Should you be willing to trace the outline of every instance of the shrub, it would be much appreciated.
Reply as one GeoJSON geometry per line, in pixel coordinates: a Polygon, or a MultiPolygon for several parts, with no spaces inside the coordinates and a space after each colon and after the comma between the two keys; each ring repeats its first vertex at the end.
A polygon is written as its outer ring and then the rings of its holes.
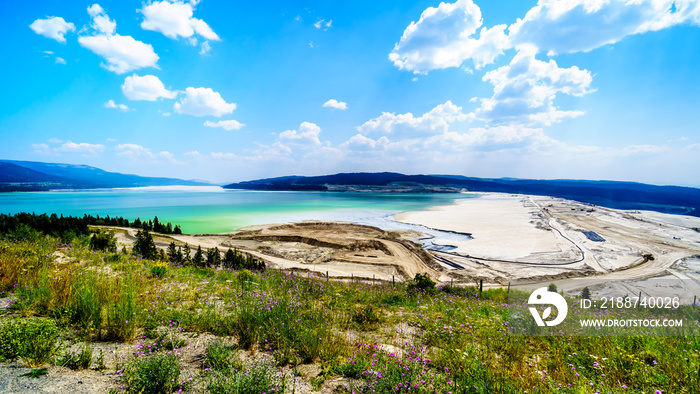
{"type": "Polygon", "coordinates": [[[180,369],[179,360],[177,355],[170,352],[165,354],[161,353],[140,357],[133,360],[126,365],[122,371],[122,376],[125,384],[124,388],[127,393],[138,393],[142,394],[159,393],[171,393],[175,388],[179,386],[177,382],[180,374],[180,369]]]}
{"type": "Polygon", "coordinates": [[[551,292],[557,292],[557,288],[556,284],[552,283],[548,285],[548,289],[547,290],[551,292]]]}
{"type": "Polygon", "coordinates": [[[242,371],[233,370],[228,373],[214,373],[207,385],[207,389],[213,394],[265,393],[279,393],[281,394],[285,392],[285,379],[282,372],[277,372],[271,365],[262,363],[250,367],[246,370],[242,371]]]}
{"type": "Polygon", "coordinates": [[[208,345],[205,354],[205,359],[203,363],[204,368],[221,371],[226,371],[234,369],[239,370],[243,367],[236,358],[237,354],[237,347],[232,345],[226,345],[222,343],[216,342],[208,345]]]}
{"type": "Polygon", "coordinates": [[[70,369],[75,370],[88,369],[91,363],[92,358],[93,348],[87,344],[84,344],[77,352],[72,352],[68,349],[60,356],[56,362],[56,365],[66,367],[70,369]]]}
{"type": "Polygon", "coordinates": [[[409,291],[414,291],[419,290],[429,292],[433,291],[435,289],[436,283],[429,277],[427,273],[422,274],[418,273],[413,280],[409,281],[408,288],[409,291]]]}
{"type": "Polygon", "coordinates": [[[380,322],[382,317],[381,312],[377,309],[371,305],[366,305],[356,309],[353,314],[353,321],[359,325],[363,328],[366,328],[372,325],[376,324],[380,322]]]}
{"type": "Polygon", "coordinates": [[[152,266],[150,270],[152,276],[153,276],[157,278],[161,278],[165,276],[167,272],[167,267],[163,264],[155,264],[157,265],[152,266]]]}
{"type": "Polygon", "coordinates": [[[58,328],[53,320],[41,318],[29,319],[9,320],[0,326],[0,356],[7,359],[19,357],[28,365],[32,367],[42,365],[49,361],[54,355],[56,351],[56,342],[58,335],[58,328]]]}

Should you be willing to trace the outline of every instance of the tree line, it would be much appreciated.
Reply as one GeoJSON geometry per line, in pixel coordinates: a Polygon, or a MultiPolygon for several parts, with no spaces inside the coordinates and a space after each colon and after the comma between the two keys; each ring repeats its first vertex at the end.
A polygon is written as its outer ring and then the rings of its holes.
{"type": "MultiPolygon", "coordinates": [[[[255,258],[249,254],[230,248],[223,254],[217,247],[209,248],[206,252],[199,246],[193,251],[187,243],[183,246],[176,246],[175,242],[170,243],[167,249],[167,253],[162,249],[157,248],[152,236],[148,230],[139,230],[136,235],[136,240],[132,247],[132,254],[144,259],[166,261],[173,264],[192,265],[199,268],[220,267],[236,270],[246,269],[251,270],[265,270],[265,262],[255,258]]],[[[90,249],[112,252],[117,252],[116,239],[112,231],[97,230],[90,239],[90,249]]],[[[127,253],[125,248],[123,253],[127,253]]]]}
{"type": "Polygon", "coordinates": [[[78,217],[53,214],[17,213],[13,215],[0,214],[0,234],[7,234],[30,229],[59,238],[65,242],[69,242],[72,238],[90,235],[89,226],[112,226],[136,228],[166,234],[182,234],[181,226],[162,222],[156,217],[152,220],[143,221],[139,218],[131,221],[122,217],[99,216],[85,215],[78,217]]]}

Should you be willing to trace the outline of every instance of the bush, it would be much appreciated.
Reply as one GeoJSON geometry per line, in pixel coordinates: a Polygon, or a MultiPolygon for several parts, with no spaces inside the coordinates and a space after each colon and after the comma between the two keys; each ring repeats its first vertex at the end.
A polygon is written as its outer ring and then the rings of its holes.
{"type": "Polygon", "coordinates": [[[557,292],[557,288],[556,284],[552,283],[548,285],[548,289],[547,290],[551,292],[557,292]]]}
{"type": "Polygon", "coordinates": [[[125,391],[128,393],[138,393],[142,394],[159,393],[171,393],[180,385],[177,383],[180,373],[180,368],[178,356],[170,352],[166,354],[158,353],[153,355],[140,357],[131,361],[122,371],[122,375],[125,385],[125,391]]]}
{"type": "Polygon", "coordinates": [[[25,363],[31,367],[43,365],[53,357],[57,349],[56,342],[58,335],[58,328],[53,320],[49,319],[38,318],[36,319],[29,319],[9,320],[0,326],[0,357],[9,359],[11,358],[20,357],[25,363]]]}
{"type": "Polygon", "coordinates": [[[434,290],[436,286],[436,282],[435,282],[429,277],[427,273],[423,274],[418,273],[413,280],[409,281],[408,288],[409,291],[414,291],[419,290],[423,291],[430,292],[434,290]]]}
{"type": "Polygon", "coordinates": [[[237,346],[227,345],[222,343],[217,342],[208,345],[206,350],[204,363],[203,364],[204,368],[221,371],[228,371],[233,369],[238,370],[242,368],[242,366],[236,357],[237,353],[237,346]]]}
{"type": "Polygon", "coordinates": [[[72,352],[68,349],[60,356],[56,362],[56,365],[66,367],[70,369],[75,370],[88,369],[91,363],[92,358],[93,348],[86,343],[81,349],[75,352],[72,352]]]}
{"type": "Polygon", "coordinates": [[[150,268],[151,275],[152,275],[157,278],[161,278],[165,276],[167,272],[167,267],[163,264],[157,264],[150,268]]]}
{"type": "Polygon", "coordinates": [[[353,314],[353,321],[359,325],[363,328],[366,328],[372,325],[376,324],[380,322],[382,317],[381,313],[374,307],[370,305],[366,305],[356,309],[353,314]]]}
{"type": "Polygon", "coordinates": [[[244,371],[233,370],[228,373],[217,373],[213,374],[206,388],[213,394],[266,393],[279,393],[281,394],[285,392],[285,379],[281,372],[277,372],[270,364],[260,364],[252,366],[244,371]]]}

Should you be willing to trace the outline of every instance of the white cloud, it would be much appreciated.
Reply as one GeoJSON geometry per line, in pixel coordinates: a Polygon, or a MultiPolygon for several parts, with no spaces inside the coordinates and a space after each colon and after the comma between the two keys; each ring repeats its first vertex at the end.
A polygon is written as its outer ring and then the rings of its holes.
{"type": "Polygon", "coordinates": [[[92,18],[91,28],[93,31],[93,35],[85,35],[78,38],[79,44],[100,56],[107,62],[101,65],[110,71],[121,74],[144,67],[157,67],[158,56],[154,51],[152,46],[137,40],[130,36],[115,35],[116,23],[109,18],[97,3],[87,9],[92,18]]]}
{"type": "Polygon", "coordinates": [[[176,162],[175,158],[173,154],[166,151],[162,151],[157,153],[153,153],[147,148],[140,145],[127,143],[128,144],[119,144],[114,148],[117,156],[133,159],[142,160],[146,159],[149,160],[163,160],[171,162],[176,162]]]}
{"type": "Polygon", "coordinates": [[[118,109],[124,112],[128,111],[130,109],[124,104],[115,104],[114,100],[109,99],[104,105],[105,108],[111,108],[118,109]]]}
{"type": "Polygon", "coordinates": [[[580,69],[575,66],[568,68],[559,68],[554,60],[546,62],[535,59],[537,48],[531,46],[522,46],[509,64],[484,74],[483,80],[491,83],[494,87],[494,95],[490,98],[481,100],[481,107],[474,113],[477,117],[490,123],[503,124],[512,124],[549,125],[567,118],[573,118],[584,114],[580,111],[563,111],[554,106],[554,98],[559,93],[580,97],[591,92],[590,85],[592,81],[592,77],[589,71],[580,69]]]}
{"type": "Polygon", "coordinates": [[[201,45],[199,54],[202,55],[206,54],[207,53],[211,50],[211,47],[208,41],[204,41],[201,45]]]}
{"type": "Polygon", "coordinates": [[[209,121],[205,121],[204,126],[211,127],[219,127],[224,129],[228,131],[235,130],[239,130],[246,125],[234,120],[226,120],[224,121],[213,122],[209,121]]]}
{"type": "Polygon", "coordinates": [[[60,57],[56,57],[55,59],[55,63],[57,64],[61,64],[65,65],[66,63],[65,59],[64,59],[60,57]]]}
{"type": "Polygon", "coordinates": [[[423,73],[436,69],[442,69],[450,67],[459,67],[466,59],[471,59],[477,69],[493,62],[496,57],[502,54],[504,49],[510,48],[510,43],[505,33],[506,25],[498,25],[491,28],[481,28],[476,39],[477,30],[483,23],[479,7],[470,0],[459,0],[454,3],[442,3],[436,8],[430,7],[423,11],[418,22],[412,22],[405,30],[400,40],[389,55],[389,59],[399,68],[419,73],[423,73]]]}
{"type": "Polygon", "coordinates": [[[87,10],[92,19],[91,27],[101,34],[108,35],[114,35],[116,28],[116,22],[110,19],[107,15],[103,8],[98,4],[94,4],[87,9],[87,10]]]}
{"type": "Polygon", "coordinates": [[[39,143],[41,144],[32,144],[31,146],[34,154],[45,155],[51,154],[51,150],[49,145],[44,143],[39,143]]]}
{"type": "Polygon", "coordinates": [[[356,128],[362,134],[367,134],[373,132],[413,134],[420,134],[446,132],[450,124],[468,119],[468,116],[462,112],[462,107],[454,105],[450,100],[442,104],[438,105],[430,111],[419,117],[414,117],[413,113],[399,114],[383,112],[381,116],[370,120],[356,128]]]}
{"type": "Polygon", "coordinates": [[[64,143],[59,147],[55,148],[54,147],[54,151],[64,153],[79,153],[85,155],[97,155],[104,150],[104,145],[100,144],[80,143],[76,143],[68,141],[64,143]]]}
{"type": "Polygon", "coordinates": [[[287,143],[291,143],[299,145],[311,145],[320,146],[322,142],[318,139],[322,129],[316,124],[308,122],[304,122],[300,124],[299,130],[287,130],[279,134],[279,140],[287,143]]]}
{"type": "Polygon", "coordinates": [[[360,151],[373,150],[387,147],[390,143],[389,139],[384,136],[376,140],[372,139],[361,134],[356,134],[349,139],[345,142],[340,145],[341,148],[347,148],[354,151],[360,151]]]}
{"type": "Polygon", "coordinates": [[[317,29],[319,29],[323,28],[324,31],[326,31],[332,27],[332,20],[328,20],[327,22],[323,19],[319,19],[318,21],[314,23],[314,27],[317,29]]]}
{"type": "Polygon", "coordinates": [[[167,90],[164,85],[157,76],[152,75],[138,76],[136,73],[131,76],[127,76],[121,88],[124,95],[130,100],[139,100],[154,101],[161,97],[171,99],[176,97],[179,92],[167,90]]]}
{"type": "Polygon", "coordinates": [[[223,115],[232,113],[236,107],[236,103],[226,103],[219,93],[209,88],[198,88],[188,87],[185,92],[186,96],[174,105],[174,111],[178,113],[196,116],[212,116],[219,117],[223,115]]]}
{"type": "Polygon", "coordinates": [[[700,3],[695,0],[606,0],[572,0],[562,1],[540,0],[537,5],[527,12],[524,18],[519,20],[509,27],[509,37],[514,44],[532,44],[551,55],[562,53],[569,53],[592,50],[607,44],[613,44],[621,40],[626,36],[660,30],[677,24],[688,23],[698,24],[700,20],[700,3]]]}
{"type": "Polygon", "coordinates": [[[189,38],[196,34],[206,39],[216,41],[221,40],[218,36],[210,27],[207,23],[200,19],[193,18],[194,8],[198,1],[183,2],[183,1],[166,1],[160,1],[152,2],[144,6],[140,11],[144,17],[141,27],[146,30],[156,31],[161,33],[170,38],[175,39],[179,37],[189,38]]]}
{"type": "Polygon", "coordinates": [[[75,27],[73,23],[66,22],[62,17],[48,17],[45,19],[37,19],[29,26],[35,33],[55,40],[61,43],[66,43],[65,34],[70,31],[74,31],[75,27]]]}
{"type": "Polygon", "coordinates": [[[347,107],[347,103],[343,102],[340,102],[334,99],[329,100],[323,104],[323,107],[335,108],[336,109],[345,110],[349,107],[347,107]]]}
{"type": "Polygon", "coordinates": [[[60,144],[64,142],[60,139],[56,138],[51,138],[47,141],[50,143],[55,144],[60,144]]]}

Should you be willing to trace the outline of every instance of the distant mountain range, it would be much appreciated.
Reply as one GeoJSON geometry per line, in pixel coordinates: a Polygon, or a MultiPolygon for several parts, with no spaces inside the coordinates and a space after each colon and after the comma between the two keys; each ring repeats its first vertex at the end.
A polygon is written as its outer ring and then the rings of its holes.
{"type": "Polygon", "coordinates": [[[495,192],[543,195],[565,198],[618,209],[637,209],[700,216],[700,189],[696,188],[673,186],[660,186],[631,182],[572,180],[533,180],[506,178],[493,179],[448,175],[407,175],[396,173],[382,172],[384,173],[344,173],[332,175],[311,177],[293,176],[265,179],[229,184],[223,188],[236,189],[287,191],[333,191],[356,192],[457,192],[463,190],[477,192],[495,192]]]}
{"type": "Polygon", "coordinates": [[[86,189],[154,186],[187,185],[187,186],[212,185],[204,182],[171,178],[145,177],[134,175],[108,172],[98,168],[85,165],[80,165],[24,161],[0,160],[0,192],[15,191],[41,191],[55,189],[86,189]]]}

